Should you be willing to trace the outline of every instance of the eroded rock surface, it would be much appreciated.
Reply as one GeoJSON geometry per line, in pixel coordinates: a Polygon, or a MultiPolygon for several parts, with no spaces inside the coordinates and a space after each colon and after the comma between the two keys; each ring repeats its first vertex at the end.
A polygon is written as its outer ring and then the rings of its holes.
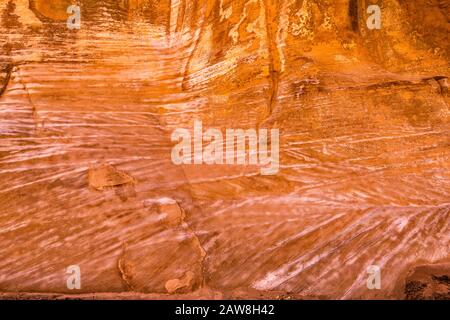
{"type": "Polygon", "coordinates": [[[404,291],[406,299],[413,300],[450,300],[450,279],[448,275],[450,272],[450,265],[446,265],[419,266],[411,270],[405,282],[404,291]]]}
{"type": "Polygon", "coordinates": [[[360,0],[184,0],[176,1],[136,0],[81,0],[81,29],[69,30],[66,25],[67,7],[73,1],[59,0],[0,1],[0,256],[0,297],[29,298],[32,291],[37,297],[128,298],[323,298],[344,299],[449,297],[442,290],[448,271],[402,282],[415,266],[449,263],[450,180],[449,7],[446,1],[360,0]],[[192,128],[194,120],[201,120],[205,128],[276,128],[280,130],[280,171],[274,176],[263,176],[255,165],[175,165],[171,159],[171,132],[178,128],[192,128]],[[80,265],[83,283],[79,291],[66,288],[67,266],[80,265]],[[369,290],[366,285],[367,269],[371,264],[381,267],[381,290],[369,290]],[[382,14],[381,30],[367,29],[368,5],[379,4],[382,14]]]}

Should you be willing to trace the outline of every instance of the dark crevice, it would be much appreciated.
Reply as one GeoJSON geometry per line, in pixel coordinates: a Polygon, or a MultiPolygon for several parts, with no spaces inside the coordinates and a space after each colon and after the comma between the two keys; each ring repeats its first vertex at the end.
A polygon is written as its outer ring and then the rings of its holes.
{"type": "Polygon", "coordinates": [[[349,15],[351,26],[352,31],[357,32],[359,32],[359,11],[358,0],[350,0],[349,3],[348,13],[349,15]]]}
{"type": "Polygon", "coordinates": [[[439,87],[439,91],[441,95],[447,94],[449,91],[448,77],[444,76],[433,76],[435,77],[425,78],[424,81],[434,81],[439,87]]]}
{"type": "Polygon", "coordinates": [[[431,80],[433,79],[437,81],[445,79],[449,79],[448,78],[447,76],[434,76],[434,77],[423,79],[426,80],[431,80]]]}
{"type": "Polygon", "coordinates": [[[4,77],[0,78],[0,98],[6,90],[6,89],[11,78],[12,70],[13,70],[13,66],[12,64],[8,64],[1,72],[3,76],[4,73],[4,77]]]}

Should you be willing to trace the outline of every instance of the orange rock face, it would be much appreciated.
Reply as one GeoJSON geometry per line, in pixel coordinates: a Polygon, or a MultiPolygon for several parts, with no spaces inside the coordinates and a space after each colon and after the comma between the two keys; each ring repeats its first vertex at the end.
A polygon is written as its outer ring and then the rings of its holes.
{"type": "MultiPolygon", "coordinates": [[[[448,1],[358,0],[167,0],[53,1],[0,0],[0,257],[0,297],[12,298],[35,297],[179,298],[412,299],[448,299],[450,253],[450,102],[448,84],[450,50],[448,1]],[[263,129],[279,131],[279,142],[270,137],[266,145],[279,144],[279,164],[274,174],[262,174],[260,162],[216,161],[205,163],[205,146],[225,154],[236,145],[227,145],[226,132],[231,129],[253,130],[260,137],[263,129]],[[193,162],[174,161],[175,132],[189,132],[192,144],[184,155],[193,162]],[[80,27],[68,28],[70,15],[66,7],[79,3],[80,27]],[[202,161],[198,162],[195,123],[202,123],[202,161]],[[69,285],[69,266],[80,267],[79,287],[69,285]],[[209,131],[222,138],[215,146],[207,137],[209,131]]],[[[250,160],[253,150],[248,142],[245,157],[250,160]]],[[[256,154],[260,160],[264,144],[259,143],[256,154]]]]}

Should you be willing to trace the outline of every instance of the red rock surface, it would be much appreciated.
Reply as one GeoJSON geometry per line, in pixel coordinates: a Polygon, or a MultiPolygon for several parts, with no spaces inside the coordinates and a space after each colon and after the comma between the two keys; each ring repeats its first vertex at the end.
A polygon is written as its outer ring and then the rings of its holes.
{"type": "Polygon", "coordinates": [[[160,299],[183,298],[286,298],[363,299],[448,298],[442,283],[429,285],[428,291],[414,290],[410,281],[435,282],[448,277],[450,198],[449,19],[449,1],[357,0],[185,0],[173,1],[139,0],[81,1],[82,22],[80,31],[66,28],[68,0],[0,0],[0,287],[0,298],[139,298],[160,299]],[[192,128],[194,120],[202,120],[204,128],[276,128],[280,130],[280,171],[274,176],[263,176],[256,165],[174,165],[171,159],[171,133],[178,128],[192,128]],[[366,7],[371,4],[381,5],[382,29],[368,30],[366,7]],[[68,290],[66,268],[72,265],[81,266],[81,290],[68,290]],[[381,269],[381,290],[367,289],[367,266],[378,265],[381,269]]]}

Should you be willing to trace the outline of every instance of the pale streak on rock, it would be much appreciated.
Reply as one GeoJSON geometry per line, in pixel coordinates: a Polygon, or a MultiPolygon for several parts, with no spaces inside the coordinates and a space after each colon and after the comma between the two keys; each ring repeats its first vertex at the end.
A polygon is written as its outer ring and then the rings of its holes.
{"type": "Polygon", "coordinates": [[[189,271],[180,279],[173,279],[166,282],[165,286],[166,288],[168,293],[174,293],[178,290],[189,286],[194,277],[194,273],[190,271],[189,271]]]}

